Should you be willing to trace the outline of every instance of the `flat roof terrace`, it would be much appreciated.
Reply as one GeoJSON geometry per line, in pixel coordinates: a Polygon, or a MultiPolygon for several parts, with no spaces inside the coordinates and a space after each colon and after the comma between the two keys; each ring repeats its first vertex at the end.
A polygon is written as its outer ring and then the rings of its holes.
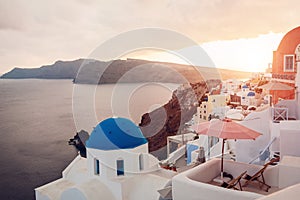
{"type": "MultiPolygon", "coordinates": [[[[220,159],[213,159],[196,167],[178,175],[173,178],[173,195],[174,199],[182,199],[187,198],[193,200],[199,199],[203,200],[210,199],[220,199],[224,200],[239,199],[258,199],[271,194],[291,185],[298,183],[300,183],[300,175],[299,171],[300,167],[300,162],[297,161],[298,165],[291,166],[287,163],[291,163],[290,159],[296,158],[300,161],[298,157],[291,157],[283,160],[283,163],[275,166],[269,165],[264,171],[263,176],[264,174],[265,183],[271,186],[267,193],[264,187],[260,188],[258,182],[254,181],[243,187],[243,191],[224,188],[225,187],[220,187],[221,183],[215,180],[220,176],[220,159]],[[190,194],[187,197],[186,194],[190,194]]],[[[251,176],[263,168],[263,166],[255,165],[227,160],[224,160],[224,172],[231,174],[234,178],[237,177],[245,171],[251,176]]],[[[242,178],[241,183],[242,187],[246,183],[246,179],[242,178]]],[[[239,188],[238,183],[235,187],[239,188]]]]}

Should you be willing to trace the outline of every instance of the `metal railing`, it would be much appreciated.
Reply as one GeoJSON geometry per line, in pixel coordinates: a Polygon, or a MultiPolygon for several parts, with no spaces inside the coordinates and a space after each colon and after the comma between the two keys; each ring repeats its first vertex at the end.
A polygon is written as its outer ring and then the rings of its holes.
{"type": "Polygon", "coordinates": [[[277,138],[278,137],[273,137],[263,150],[254,158],[249,162],[247,163],[251,164],[255,162],[253,161],[255,161],[265,154],[266,152],[270,152],[269,151],[270,146],[274,143],[277,138]]]}
{"type": "Polygon", "coordinates": [[[288,108],[282,107],[273,107],[272,110],[272,118],[273,122],[278,122],[284,120],[288,120],[288,108]]]}

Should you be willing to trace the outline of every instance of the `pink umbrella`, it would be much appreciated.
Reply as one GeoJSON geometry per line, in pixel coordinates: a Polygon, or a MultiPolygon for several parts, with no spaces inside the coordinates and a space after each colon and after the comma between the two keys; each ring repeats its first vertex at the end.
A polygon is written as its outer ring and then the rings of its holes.
{"type": "Polygon", "coordinates": [[[223,169],[224,149],[224,145],[226,140],[229,139],[255,139],[259,136],[261,135],[261,134],[240,124],[233,121],[229,119],[220,120],[216,119],[213,119],[213,120],[196,125],[192,126],[192,129],[196,131],[199,135],[200,134],[217,137],[223,139],[222,147],[221,168],[221,177],[223,174],[223,169]]]}
{"type": "Polygon", "coordinates": [[[270,91],[274,91],[273,105],[274,104],[275,104],[277,98],[276,95],[277,92],[275,91],[285,91],[292,90],[296,89],[288,85],[275,81],[272,81],[268,83],[260,86],[258,88],[264,89],[269,91],[270,94],[270,91]]]}

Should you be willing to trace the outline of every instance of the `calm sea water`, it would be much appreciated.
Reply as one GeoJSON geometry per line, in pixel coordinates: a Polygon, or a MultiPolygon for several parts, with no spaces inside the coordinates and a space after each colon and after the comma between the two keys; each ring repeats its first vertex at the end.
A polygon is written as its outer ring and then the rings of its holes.
{"type": "MultiPolygon", "coordinates": [[[[1,149],[0,158],[1,162],[0,167],[0,199],[27,200],[34,199],[34,188],[45,184],[59,178],[63,169],[73,160],[77,153],[73,146],[69,146],[67,142],[69,138],[73,137],[77,129],[85,128],[91,131],[92,127],[85,127],[91,123],[80,123],[86,118],[77,116],[86,116],[85,109],[88,103],[95,103],[94,110],[94,116],[97,122],[114,115],[127,117],[131,118],[134,122],[138,123],[142,114],[149,111],[166,102],[170,99],[172,92],[177,86],[176,84],[170,84],[163,86],[159,84],[130,84],[106,85],[98,86],[95,91],[95,102],[87,100],[86,102],[73,101],[73,94],[74,86],[70,80],[0,80],[0,145],[1,149]],[[77,118],[74,123],[73,110],[74,103],[75,105],[77,118]]],[[[94,86],[86,85],[80,85],[75,87],[75,95],[85,95],[83,91],[90,91],[94,90],[94,86]]]]}

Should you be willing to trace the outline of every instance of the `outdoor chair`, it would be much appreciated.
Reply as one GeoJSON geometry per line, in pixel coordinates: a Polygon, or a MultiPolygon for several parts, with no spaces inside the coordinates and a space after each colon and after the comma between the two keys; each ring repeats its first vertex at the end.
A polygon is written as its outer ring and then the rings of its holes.
{"type": "Polygon", "coordinates": [[[234,188],[232,189],[236,190],[240,190],[242,191],[241,181],[240,183],[241,178],[245,175],[247,171],[245,171],[242,173],[237,177],[233,179],[228,182],[223,182],[223,184],[221,186],[228,189],[234,188]],[[239,187],[240,189],[237,188],[236,185],[239,184],[239,187]]]}
{"type": "Polygon", "coordinates": [[[247,175],[243,178],[247,180],[246,181],[243,186],[244,187],[248,185],[249,183],[254,182],[258,182],[260,190],[261,189],[262,189],[264,185],[266,187],[265,191],[268,192],[268,191],[271,187],[270,185],[266,184],[265,179],[263,174],[265,170],[267,167],[275,162],[279,161],[279,157],[271,159],[268,163],[266,163],[264,164],[262,169],[261,169],[253,175],[251,176],[247,174],[245,174],[247,175]]]}

